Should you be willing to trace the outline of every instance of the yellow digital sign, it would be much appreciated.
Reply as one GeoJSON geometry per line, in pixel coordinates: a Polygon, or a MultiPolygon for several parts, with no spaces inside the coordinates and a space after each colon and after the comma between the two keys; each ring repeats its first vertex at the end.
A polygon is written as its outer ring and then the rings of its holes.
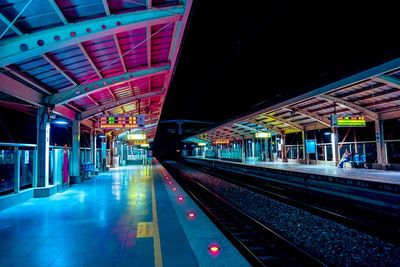
{"type": "Polygon", "coordinates": [[[135,116],[103,116],[99,118],[99,128],[106,129],[126,128],[130,129],[138,127],[137,122],[137,120],[135,116]]]}
{"type": "Polygon", "coordinates": [[[147,144],[147,140],[133,140],[133,145],[140,145],[147,144]]]}
{"type": "Polygon", "coordinates": [[[198,143],[198,146],[206,146],[208,144],[204,143],[198,143]]]}
{"type": "Polygon", "coordinates": [[[258,132],[256,133],[255,134],[255,138],[269,138],[271,137],[271,133],[269,132],[258,132]]]}
{"type": "Polygon", "coordinates": [[[366,125],[366,121],[364,116],[346,116],[340,117],[340,115],[337,119],[337,127],[365,127],[366,125]]]}
{"type": "Polygon", "coordinates": [[[146,134],[127,134],[127,140],[146,140],[146,134]]]}
{"type": "Polygon", "coordinates": [[[217,144],[215,145],[222,144],[229,144],[230,142],[230,140],[228,139],[217,139],[213,141],[213,144],[217,144]]]}

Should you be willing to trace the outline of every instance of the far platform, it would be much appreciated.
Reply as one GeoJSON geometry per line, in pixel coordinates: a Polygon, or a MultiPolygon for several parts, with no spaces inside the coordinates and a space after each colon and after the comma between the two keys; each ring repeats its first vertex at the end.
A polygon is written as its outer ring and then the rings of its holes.
{"type": "Polygon", "coordinates": [[[335,199],[340,198],[352,202],[366,206],[372,209],[376,208],[390,212],[399,212],[400,208],[400,172],[370,169],[356,169],[352,168],[346,169],[338,168],[333,166],[309,165],[294,163],[270,162],[258,162],[244,163],[217,159],[197,157],[185,157],[186,161],[203,166],[219,169],[224,172],[230,172],[254,177],[268,181],[269,184],[282,186],[325,197],[329,197],[335,199]]]}
{"type": "Polygon", "coordinates": [[[332,166],[326,165],[305,164],[286,162],[245,162],[245,163],[233,161],[210,158],[194,157],[186,157],[191,158],[214,161],[218,161],[233,164],[255,166],[271,169],[296,172],[308,174],[313,174],[329,176],[366,181],[376,182],[389,184],[400,185],[400,171],[386,170],[367,169],[345,168],[340,168],[332,166]]]}

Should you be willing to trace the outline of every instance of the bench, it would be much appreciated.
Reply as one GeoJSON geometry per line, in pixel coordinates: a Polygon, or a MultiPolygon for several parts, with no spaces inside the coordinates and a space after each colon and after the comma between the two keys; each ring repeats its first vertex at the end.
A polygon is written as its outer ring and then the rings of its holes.
{"type": "Polygon", "coordinates": [[[87,179],[91,178],[89,177],[89,173],[92,172],[93,174],[94,170],[94,163],[88,162],[83,162],[85,163],[81,163],[81,174],[82,178],[87,179]]]}
{"type": "Polygon", "coordinates": [[[366,160],[366,156],[365,154],[361,155],[361,157],[357,154],[356,153],[353,157],[353,160],[346,162],[343,164],[343,168],[364,168],[365,166],[366,160]]]}

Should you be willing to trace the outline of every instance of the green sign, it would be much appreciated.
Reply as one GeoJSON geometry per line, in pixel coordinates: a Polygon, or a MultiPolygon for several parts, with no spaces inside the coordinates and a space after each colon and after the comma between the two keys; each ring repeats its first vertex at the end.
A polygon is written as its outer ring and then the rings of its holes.
{"type": "Polygon", "coordinates": [[[342,117],[338,117],[337,120],[337,127],[365,127],[366,125],[366,121],[364,116],[346,116],[342,117]]]}

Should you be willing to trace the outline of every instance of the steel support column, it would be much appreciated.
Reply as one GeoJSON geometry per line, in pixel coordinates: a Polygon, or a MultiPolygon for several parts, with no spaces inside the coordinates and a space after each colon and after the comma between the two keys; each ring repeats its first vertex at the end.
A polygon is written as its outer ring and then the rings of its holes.
{"type": "Polygon", "coordinates": [[[332,153],[332,160],[335,165],[340,161],[340,152],[338,142],[338,133],[337,128],[333,127],[331,129],[331,135],[332,153]]]}
{"type": "Polygon", "coordinates": [[[286,136],[285,134],[281,134],[281,150],[282,156],[281,154],[282,162],[287,162],[286,145],[286,136]]]}
{"type": "Polygon", "coordinates": [[[38,110],[37,117],[37,158],[38,156],[37,165],[37,187],[47,187],[49,184],[49,155],[50,123],[48,122],[49,116],[46,108],[41,106],[38,110]]]}
{"type": "Polygon", "coordinates": [[[245,150],[246,148],[246,143],[245,139],[242,139],[242,161],[244,164],[246,156],[245,150]]]}
{"type": "Polygon", "coordinates": [[[80,181],[80,179],[76,177],[80,177],[80,121],[76,120],[72,122],[72,145],[71,166],[72,166],[71,173],[71,178],[74,177],[79,181],[80,181]]]}
{"type": "Polygon", "coordinates": [[[94,131],[93,134],[93,145],[91,146],[93,149],[93,158],[94,170],[97,170],[98,166],[97,165],[97,138],[96,131],[94,131]]]}
{"type": "Polygon", "coordinates": [[[375,123],[375,134],[376,138],[377,156],[377,160],[378,164],[383,164],[383,165],[388,163],[387,160],[385,148],[384,135],[384,133],[383,120],[376,120],[375,123]]]}
{"type": "Polygon", "coordinates": [[[306,154],[305,139],[305,131],[302,131],[302,158],[305,162],[306,158],[306,154]]]}
{"type": "Polygon", "coordinates": [[[14,192],[16,193],[20,192],[20,170],[21,154],[21,150],[18,149],[18,146],[16,151],[15,149],[14,170],[14,192]]]}

